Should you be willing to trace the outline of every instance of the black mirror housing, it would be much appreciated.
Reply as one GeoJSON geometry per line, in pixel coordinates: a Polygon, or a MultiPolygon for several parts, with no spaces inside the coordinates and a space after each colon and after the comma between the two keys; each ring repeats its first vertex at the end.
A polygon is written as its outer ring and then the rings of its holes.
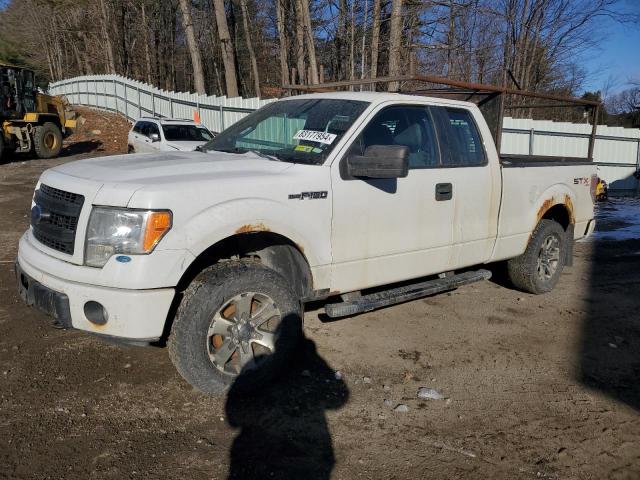
{"type": "Polygon", "coordinates": [[[348,174],[353,177],[362,178],[403,178],[407,176],[409,163],[408,159],[409,153],[409,147],[398,145],[371,145],[365,151],[363,156],[357,155],[351,155],[347,159],[348,174]]]}

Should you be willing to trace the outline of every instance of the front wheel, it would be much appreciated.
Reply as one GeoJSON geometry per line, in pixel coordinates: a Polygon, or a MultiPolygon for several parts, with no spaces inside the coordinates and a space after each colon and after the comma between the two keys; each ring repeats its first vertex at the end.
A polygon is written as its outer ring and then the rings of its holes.
{"type": "Polygon", "coordinates": [[[537,294],[549,292],[554,288],[559,279],[565,264],[567,245],[567,234],[560,224],[552,220],[542,219],[535,229],[525,252],[520,256],[509,260],[507,264],[509,278],[515,287],[526,292],[537,294]]]}
{"type": "Polygon", "coordinates": [[[41,159],[46,159],[58,156],[62,148],[62,134],[60,129],[55,123],[47,122],[41,126],[35,127],[33,137],[34,148],[37,156],[41,159]]]}
{"type": "Polygon", "coordinates": [[[194,387],[206,393],[221,394],[227,391],[235,381],[235,388],[254,389],[271,380],[293,352],[301,335],[302,307],[292,290],[278,273],[258,263],[233,261],[220,263],[202,272],[186,290],[171,330],[168,344],[170,357],[181,376],[194,387]]]}

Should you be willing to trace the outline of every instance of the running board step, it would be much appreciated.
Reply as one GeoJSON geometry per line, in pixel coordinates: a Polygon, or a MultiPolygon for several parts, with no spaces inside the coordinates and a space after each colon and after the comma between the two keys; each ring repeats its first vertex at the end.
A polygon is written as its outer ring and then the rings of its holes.
{"type": "Polygon", "coordinates": [[[325,305],[325,313],[332,318],[337,318],[370,311],[380,308],[417,299],[457,288],[461,286],[491,278],[491,272],[484,269],[476,271],[470,271],[443,278],[439,278],[366,295],[350,301],[325,305]]]}

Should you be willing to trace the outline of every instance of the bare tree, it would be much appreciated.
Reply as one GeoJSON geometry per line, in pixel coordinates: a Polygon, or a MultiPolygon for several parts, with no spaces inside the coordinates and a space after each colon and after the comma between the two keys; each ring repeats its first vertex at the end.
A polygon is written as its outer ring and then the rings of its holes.
{"type": "Polygon", "coordinates": [[[379,42],[380,28],[381,0],[373,0],[373,9],[371,51],[371,78],[376,78],[378,69],[378,56],[379,42]]]}
{"type": "Polygon", "coordinates": [[[105,49],[106,56],[108,64],[109,73],[116,73],[114,58],[113,46],[111,41],[111,37],[109,31],[109,18],[105,4],[105,0],[100,0],[102,31],[103,38],[105,49]]]}
{"type": "MultiPolygon", "coordinates": [[[[400,72],[401,53],[400,51],[402,35],[402,14],[403,0],[392,0],[392,11],[391,16],[389,58],[388,64],[389,76],[397,76],[400,72]]],[[[399,88],[399,82],[390,82],[388,86],[388,91],[397,91],[399,88]]]]}
{"type": "Polygon", "coordinates": [[[285,20],[285,0],[276,0],[277,27],[279,39],[279,54],[280,60],[281,84],[295,83],[295,80],[290,80],[288,61],[288,53],[289,45],[285,20]]]}
{"type": "Polygon", "coordinates": [[[241,11],[242,15],[244,33],[247,45],[247,48],[250,58],[252,73],[254,84],[254,92],[257,97],[260,97],[260,77],[255,54],[251,38],[248,22],[248,14],[246,0],[240,0],[241,11]]]}
{"type": "Polygon", "coordinates": [[[216,22],[221,46],[224,69],[226,89],[226,95],[229,97],[238,97],[238,84],[237,80],[235,58],[233,44],[230,36],[229,31],[224,4],[224,0],[213,0],[216,22]]]}
{"type": "Polygon", "coordinates": [[[190,54],[193,71],[194,88],[198,94],[206,94],[205,85],[204,74],[200,52],[195,36],[191,12],[190,0],[179,0],[179,1],[187,43],[190,54]]]}
{"type": "Polygon", "coordinates": [[[310,74],[309,83],[316,84],[318,83],[318,67],[316,57],[315,44],[313,31],[310,18],[309,5],[309,0],[301,0],[302,16],[307,49],[309,58],[310,70],[310,74]]]}
{"type": "Polygon", "coordinates": [[[299,84],[305,84],[305,61],[304,38],[304,24],[302,12],[302,0],[296,0],[295,3],[296,10],[295,21],[295,48],[296,64],[299,84]]]}

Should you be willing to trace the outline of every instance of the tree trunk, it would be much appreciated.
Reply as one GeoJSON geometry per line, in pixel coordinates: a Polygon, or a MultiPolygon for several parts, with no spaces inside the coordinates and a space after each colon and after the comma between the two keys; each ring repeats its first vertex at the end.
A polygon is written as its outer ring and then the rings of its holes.
{"type": "Polygon", "coordinates": [[[449,0],[449,23],[447,35],[447,78],[455,78],[454,59],[454,51],[456,39],[455,24],[455,5],[453,0],[449,0]]]}
{"type": "Polygon", "coordinates": [[[346,50],[347,25],[348,19],[347,4],[347,0],[339,0],[338,32],[339,44],[339,49],[337,59],[338,69],[338,80],[346,79],[348,70],[346,50]]]}
{"type": "Polygon", "coordinates": [[[310,17],[309,4],[309,0],[302,0],[302,17],[303,21],[310,66],[309,82],[316,85],[318,82],[318,69],[315,50],[314,34],[313,33],[310,17]]]}
{"type": "Polygon", "coordinates": [[[280,57],[281,84],[285,85],[290,83],[288,61],[288,41],[285,20],[284,7],[283,2],[286,0],[276,0],[277,25],[279,37],[280,57]]]}
{"type": "MultiPolygon", "coordinates": [[[[401,63],[400,52],[402,33],[402,0],[393,0],[390,27],[390,42],[388,68],[389,72],[389,76],[396,76],[400,74],[400,67],[401,63]]],[[[399,82],[390,82],[388,86],[388,91],[398,91],[399,87],[399,82]]]]}
{"type": "Polygon", "coordinates": [[[234,50],[231,38],[229,32],[224,4],[224,0],[213,0],[215,11],[216,21],[221,47],[225,73],[226,93],[227,97],[238,97],[238,86],[236,72],[234,50]]]}
{"type": "MultiPolygon", "coordinates": [[[[360,77],[362,80],[365,76],[365,68],[366,52],[365,48],[366,44],[366,34],[368,15],[368,0],[365,0],[364,12],[364,16],[362,36],[361,60],[361,63],[360,70],[361,68],[360,77]]],[[[360,89],[362,90],[362,85],[360,89]]]]}
{"type": "Polygon", "coordinates": [[[105,47],[107,64],[107,73],[116,73],[115,67],[113,47],[112,44],[108,29],[109,21],[105,4],[105,0],[100,0],[102,31],[103,38],[105,47]]]}
{"type": "MultiPolygon", "coordinates": [[[[371,77],[372,79],[377,77],[378,57],[380,26],[381,0],[373,0],[373,18],[372,29],[371,52],[371,77]]],[[[375,84],[372,84],[375,88],[375,84]]]]}
{"type": "Polygon", "coordinates": [[[191,13],[191,4],[190,0],[180,0],[179,3],[182,15],[183,25],[185,33],[193,70],[193,80],[195,91],[201,95],[206,94],[203,68],[201,56],[195,35],[191,13]]]}
{"type": "MultiPolygon", "coordinates": [[[[355,76],[355,22],[354,5],[356,3],[352,0],[350,7],[350,39],[349,62],[349,80],[354,80],[355,76]]],[[[353,90],[353,86],[351,86],[349,90],[353,90]]]]}
{"type": "Polygon", "coordinates": [[[252,43],[251,38],[248,22],[248,13],[247,9],[246,0],[240,0],[241,11],[242,15],[243,23],[243,27],[247,45],[247,49],[249,54],[253,74],[254,86],[254,92],[256,97],[261,97],[260,88],[260,81],[258,68],[255,54],[252,43]]]}
{"type": "Polygon", "coordinates": [[[143,27],[145,52],[145,62],[146,76],[146,80],[148,84],[152,84],[151,69],[151,60],[149,44],[149,39],[147,27],[147,23],[146,12],[144,2],[141,5],[141,14],[143,27]]]}
{"type": "Polygon", "coordinates": [[[302,0],[296,0],[295,5],[295,30],[296,52],[296,64],[299,77],[298,84],[305,84],[305,72],[304,39],[304,24],[302,10],[302,0]]]}

